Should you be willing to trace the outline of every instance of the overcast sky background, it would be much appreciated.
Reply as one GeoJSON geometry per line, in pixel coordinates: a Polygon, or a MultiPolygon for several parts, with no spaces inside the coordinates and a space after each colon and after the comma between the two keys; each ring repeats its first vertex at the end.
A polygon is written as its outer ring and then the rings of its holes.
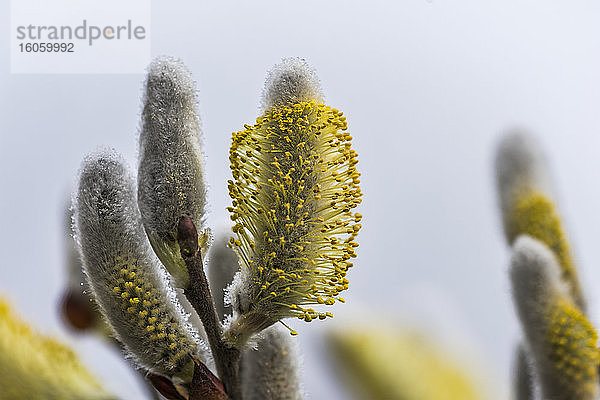
{"type": "MultiPolygon", "coordinates": [[[[256,118],[266,71],[283,57],[302,56],[317,70],[328,104],[345,112],[359,157],[363,196],[359,256],[351,272],[347,303],[335,307],[337,325],[371,311],[370,320],[411,321],[470,358],[500,397],[508,387],[513,348],[520,334],[511,300],[507,275],[508,252],[502,236],[495,196],[492,166],[494,147],[503,129],[519,124],[538,134],[551,161],[561,206],[596,326],[600,321],[600,185],[600,3],[593,1],[467,0],[345,1],[270,1],[240,2],[152,1],[151,54],[181,57],[198,83],[211,211],[209,222],[214,228],[228,226],[226,181],[229,177],[228,150],[231,134],[256,118]]],[[[0,172],[0,293],[8,297],[23,316],[41,329],[71,343],[111,389],[127,398],[141,398],[141,391],[119,358],[92,339],[74,337],[65,330],[57,314],[57,301],[64,286],[63,221],[65,203],[83,156],[101,145],[115,147],[135,167],[143,75],[10,75],[8,0],[0,4],[0,172]]],[[[344,399],[345,395],[321,352],[320,334],[331,324],[320,322],[309,324],[293,322],[304,357],[306,390],[312,399],[344,399]]]]}

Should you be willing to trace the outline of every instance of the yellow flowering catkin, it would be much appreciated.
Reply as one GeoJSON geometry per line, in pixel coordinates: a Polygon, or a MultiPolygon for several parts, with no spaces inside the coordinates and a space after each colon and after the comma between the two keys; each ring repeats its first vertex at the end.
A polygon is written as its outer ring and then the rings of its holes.
{"type": "Polygon", "coordinates": [[[534,365],[541,390],[544,399],[568,399],[587,400],[595,399],[598,394],[598,365],[600,361],[600,352],[597,347],[597,333],[586,317],[574,303],[567,286],[560,276],[560,268],[554,254],[544,243],[529,236],[521,236],[515,241],[511,263],[511,276],[513,291],[513,296],[534,365]]]}
{"type": "Polygon", "coordinates": [[[42,399],[67,400],[102,399],[106,400],[115,398],[103,390],[96,380],[80,363],[77,356],[70,349],[53,339],[35,333],[29,326],[14,315],[6,301],[0,298],[0,398],[13,400],[42,399]]]}
{"type": "Polygon", "coordinates": [[[338,365],[349,384],[349,391],[359,398],[370,400],[478,400],[483,398],[472,377],[449,356],[439,349],[423,336],[413,333],[400,331],[396,332],[379,326],[373,330],[344,330],[331,335],[329,341],[338,365]]]}
{"type": "Polygon", "coordinates": [[[564,232],[561,221],[551,196],[546,161],[537,144],[531,136],[518,132],[507,136],[500,144],[496,160],[498,189],[503,216],[504,228],[508,242],[512,245],[517,237],[523,233],[544,242],[554,252],[560,264],[562,277],[570,287],[572,297],[581,310],[585,312],[586,306],[585,301],[569,245],[564,232]]]}
{"type": "Polygon", "coordinates": [[[542,241],[554,252],[559,262],[562,279],[569,283],[571,294],[581,309],[585,310],[583,296],[569,246],[562,229],[561,222],[553,204],[547,196],[538,192],[523,193],[516,201],[511,213],[507,230],[513,242],[518,235],[525,234],[542,241]]]}
{"type": "Polygon", "coordinates": [[[199,240],[203,256],[206,252],[209,235],[208,231],[202,232],[205,214],[206,192],[203,175],[200,146],[200,126],[196,109],[197,101],[194,82],[189,71],[180,61],[167,57],[160,57],[153,61],[148,70],[139,144],[140,163],[138,173],[138,203],[147,235],[154,250],[173,278],[176,285],[183,288],[187,287],[189,278],[186,266],[181,256],[177,238],[177,228],[180,217],[186,215],[190,217],[200,233],[199,240]]]}
{"type": "Polygon", "coordinates": [[[88,157],[82,167],[77,196],[75,200],[75,229],[86,274],[94,296],[104,316],[113,328],[117,338],[131,354],[139,365],[150,371],[190,382],[194,365],[189,354],[201,355],[202,349],[200,340],[185,319],[179,303],[146,239],[138,210],[136,206],[133,182],[119,156],[109,151],[88,157]]]}
{"type": "Polygon", "coordinates": [[[357,154],[351,147],[351,139],[343,113],[319,102],[304,99],[303,94],[315,92],[302,89],[302,85],[312,81],[300,78],[304,64],[287,61],[279,79],[270,78],[270,86],[286,88],[286,97],[276,96],[268,86],[266,92],[274,102],[253,125],[246,125],[244,130],[233,134],[230,157],[233,180],[229,182],[229,191],[232,198],[231,218],[235,223],[233,230],[236,235],[230,242],[240,256],[241,270],[230,291],[231,300],[238,316],[226,334],[226,339],[233,343],[243,343],[251,334],[259,331],[284,318],[295,316],[308,322],[316,318],[323,319],[333,314],[314,310],[313,306],[334,304],[336,300],[344,302],[339,294],[348,288],[347,271],[353,265],[349,260],[356,256],[355,249],[358,245],[354,240],[360,228],[361,215],[352,211],[361,202],[360,175],[356,170],[357,154]],[[284,69],[291,63],[296,69],[284,69]],[[288,83],[281,86],[281,80],[288,83]]]}

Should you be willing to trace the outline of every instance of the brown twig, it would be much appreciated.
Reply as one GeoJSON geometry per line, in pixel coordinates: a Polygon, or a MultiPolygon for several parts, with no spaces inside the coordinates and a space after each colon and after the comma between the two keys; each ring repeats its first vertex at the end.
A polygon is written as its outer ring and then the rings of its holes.
{"type": "MultiPolygon", "coordinates": [[[[225,344],[222,338],[223,329],[218,317],[210,291],[208,281],[204,272],[201,254],[198,244],[198,236],[196,228],[190,216],[181,216],[178,227],[178,240],[182,257],[185,262],[189,276],[189,284],[184,293],[202,321],[215,362],[218,374],[224,385],[229,400],[241,400],[241,387],[239,379],[239,369],[240,351],[225,344]]],[[[189,400],[196,400],[191,395],[189,400]]]]}

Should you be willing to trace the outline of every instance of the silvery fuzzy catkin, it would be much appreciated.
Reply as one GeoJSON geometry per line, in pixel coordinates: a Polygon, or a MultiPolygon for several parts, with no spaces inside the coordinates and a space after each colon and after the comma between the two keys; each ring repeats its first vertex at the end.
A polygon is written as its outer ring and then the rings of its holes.
{"type": "Polygon", "coordinates": [[[263,110],[275,107],[287,106],[303,102],[309,102],[314,101],[320,103],[324,102],[322,91],[320,85],[319,79],[315,71],[309,66],[305,60],[298,58],[284,58],[281,63],[275,66],[267,75],[265,86],[262,95],[262,106],[263,110]]]}
{"type": "Polygon", "coordinates": [[[299,362],[296,349],[296,343],[292,341],[290,336],[285,328],[275,325],[264,330],[260,335],[255,348],[249,348],[244,351],[242,358],[242,391],[244,400],[301,400],[303,397],[300,383],[298,366],[299,362]]]}
{"type": "Polygon", "coordinates": [[[225,303],[225,293],[227,288],[232,282],[236,272],[239,270],[238,258],[234,251],[227,245],[229,236],[219,236],[213,242],[208,254],[208,278],[213,299],[217,313],[222,321],[226,315],[231,315],[231,305],[225,303]]]}
{"type": "MultiPolygon", "coordinates": [[[[180,217],[186,215],[191,218],[200,233],[204,223],[206,195],[200,147],[200,130],[199,119],[196,111],[197,101],[194,82],[189,71],[180,61],[166,57],[155,59],[148,69],[141,130],[139,139],[138,202],[145,229],[153,249],[174,279],[177,286],[185,288],[188,284],[189,278],[185,263],[181,257],[177,237],[177,228],[180,217]]],[[[199,239],[202,250],[206,250],[209,235],[207,230],[199,239]]]]}
{"type": "Polygon", "coordinates": [[[156,373],[190,382],[193,370],[193,363],[189,355],[194,354],[205,360],[204,347],[187,323],[159,262],[148,245],[135,199],[134,184],[119,156],[111,152],[103,152],[86,158],[82,167],[75,204],[75,229],[86,274],[91,288],[104,316],[112,327],[117,338],[126,348],[141,367],[156,373]]]}
{"type": "Polygon", "coordinates": [[[518,345],[516,352],[515,367],[513,372],[514,388],[513,387],[515,400],[533,400],[535,397],[535,379],[533,371],[533,367],[530,362],[530,357],[525,347],[522,343],[518,345]]]}
{"type": "Polygon", "coordinates": [[[333,316],[328,312],[318,312],[312,306],[331,305],[336,301],[345,302],[338,294],[348,288],[347,270],[353,265],[349,260],[356,256],[355,249],[358,245],[354,240],[360,228],[361,215],[352,211],[361,201],[357,154],[351,147],[351,139],[343,113],[323,104],[315,73],[302,60],[286,60],[270,74],[264,93],[266,110],[253,126],[245,125],[245,130],[233,134],[230,158],[233,180],[229,181],[229,191],[232,198],[231,217],[235,224],[232,231],[237,235],[229,241],[239,255],[241,268],[230,290],[230,299],[237,314],[225,334],[225,339],[234,346],[241,346],[253,334],[286,317],[297,317],[308,322],[333,316]]]}
{"type": "Polygon", "coordinates": [[[580,309],[585,312],[586,304],[569,244],[554,200],[548,164],[540,146],[533,136],[521,131],[514,131],[505,136],[499,144],[496,156],[496,169],[497,185],[505,233],[509,244],[512,245],[517,237],[522,234],[531,236],[545,243],[555,254],[561,267],[561,277],[569,285],[573,298],[580,309]]]}
{"type": "Polygon", "coordinates": [[[514,244],[510,270],[514,300],[540,385],[542,397],[546,399],[567,399],[588,400],[595,399],[598,394],[598,364],[600,360],[600,353],[597,347],[597,332],[572,299],[568,285],[560,278],[560,267],[552,251],[542,242],[524,235],[518,238],[514,244]]]}

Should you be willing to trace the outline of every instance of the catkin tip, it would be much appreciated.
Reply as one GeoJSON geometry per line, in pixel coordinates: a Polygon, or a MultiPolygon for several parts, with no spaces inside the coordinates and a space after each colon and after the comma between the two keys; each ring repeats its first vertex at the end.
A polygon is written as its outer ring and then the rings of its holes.
{"type": "Polygon", "coordinates": [[[87,188],[98,190],[99,187],[106,183],[106,178],[112,174],[125,175],[125,162],[122,156],[113,149],[111,148],[104,148],[85,156],[79,174],[81,183],[82,181],[87,188]]]}
{"type": "Polygon", "coordinates": [[[268,73],[263,93],[262,104],[265,110],[272,107],[291,105],[296,103],[313,101],[323,102],[324,98],[321,89],[319,79],[316,73],[303,58],[284,58],[281,63],[274,66],[272,70],[268,73]]]}
{"type": "Polygon", "coordinates": [[[553,192],[551,186],[548,162],[540,145],[534,136],[521,129],[512,129],[498,142],[495,158],[495,164],[496,180],[499,202],[505,221],[510,213],[515,199],[520,197],[525,193],[537,191],[552,196],[553,192]]]}
{"type": "Polygon", "coordinates": [[[534,299],[538,302],[542,302],[549,297],[551,293],[556,291],[562,295],[568,295],[569,291],[567,285],[562,281],[560,269],[556,258],[550,249],[543,243],[527,235],[521,235],[516,239],[513,249],[511,260],[511,268],[510,272],[513,288],[513,292],[517,304],[531,305],[534,299]]]}
{"type": "Polygon", "coordinates": [[[148,68],[146,81],[147,95],[155,100],[166,104],[173,100],[184,101],[195,103],[195,85],[191,73],[181,60],[167,56],[159,56],[152,61],[148,68]]]}

